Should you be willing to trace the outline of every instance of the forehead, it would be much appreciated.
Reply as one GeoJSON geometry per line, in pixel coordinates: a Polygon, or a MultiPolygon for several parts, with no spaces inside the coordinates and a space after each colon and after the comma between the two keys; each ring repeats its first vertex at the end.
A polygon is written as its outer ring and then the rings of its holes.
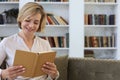
{"type": "Polygon", "coordinates": [[[38,13],[30,15],[29,15],[24,18],[25,19],[31,19],[40,20],[41,19],[41,15],[38,13]]]}

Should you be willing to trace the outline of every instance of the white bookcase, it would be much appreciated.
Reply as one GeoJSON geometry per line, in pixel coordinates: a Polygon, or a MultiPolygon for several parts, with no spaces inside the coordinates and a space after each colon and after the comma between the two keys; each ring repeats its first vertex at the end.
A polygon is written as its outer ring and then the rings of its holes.
{"type": "MultiPolygon", "coordinates": [[[[36,35],[40,35],[55,36],[63,36],[66,34],[64,33],[69,33],[69,48],[54,48],[52,49],[58,51],[58,53],[69,53],[69,56],[72,57],[82,57],[84,56],[83,51],[84,53],[84,26],[83,28],[84,24],[84,1],[82,0],[69,0],[69,2],[40,2],[40,4],[44,6],[46,11],[49,11],[55,14],[55,15],[59,15],[64,17],[69,23],[69,25],[51,25],[53,26],[46,25],[46,32],[44,34],[40,33],[36,35]]],[[[2,37],[11,35],[19,31],[18,28],[17,24],[7,24],[3,25],[0,25],[0,36],[2,37]]],[[[6,8],[6,10],[13,7],[18,7],[19,5],[19,10],[25,3],[30,2],[34,2],[34,0],[19,0],[19,2],[0,2],[0,10],[1,12],[5,10],[6,8]]]]}
{"type": "MultiPolygon", "coordinates": [[[[115,46],[110,47],[106,46],[108,47],[104,47],[104,43],[103,46],[97,47],[84,47],[84,50],[93,50],[95,54],[95,57],[98,58],[104,58],[109,59],[107,58],[114,59],[119,58],[119,50],[120,52],[119,46],[120,48],[119,44],[120,42],[118,41],[120,41],[119,37],[120,33],[119,35],[120,27],[119,29],[120,23],[119,24],[120,17],[119,19],[120,15],[119,13],[120,11],[119,12],[120,7],[120,3],[119,5],[120,0],[115,1],[117,2],[97,2],[99,1],[95,2],[84,2],[84,14],[92,14],[93,18],[92,21],[93,19],[93,24],[91,25],[84,25],[84,32],[83,30],[84,36],[98,36],[96,37],[105,36],[112,36],[114,33],[115,37],[115,41],[114,39],[115,45],[115,46]],[[106,23],[108,24],[104,25],[98,24],[96,26],[95,21],[96,20],[94,15],[98,14],[96,15],[101,14],[105,14],[107,16],[106,20],[107,18],[106,23]],[[109,14],[110,15],[113,14],[115,15],[115,24],[113,25],[109,25],[108,22],[109,19],[108,18],[109,14]]],[[[99,42],[103,43],[102,41],[99,42]]]]}
{"type": "MultiPolygon", "coordinates": [[[[119,59],[120,53],[119,55],[120,49],[120,33],[119,35],[120,29],[120,21],[119,23],[120,17],[120,0],[116,0],[118,1],[115,3],[94,3],[86,2],[85,4],[84,0],[69,0],[69,2],[37,2],[40,4],[44,7],[46,11],[53,13],[56,15],[59,15],[64,17],[69,23],[69,25],[46,25],[46,30],[44,34],[43,33],[39,33],[36,35],[49,36],[65,36],[65,33],[69,32],[69,48],[54,48],[52,49],[58,51],[58,53],[69,53],[69,56],[72,57],[84,57],[84,50],[93,50],[101,54],[103,53],[104,55],[104,51],[107,51],[106,55],[112,52],[114,54],[114,58],[115,58],[119,59]],[[114,47],[97,47],[99,48],[84,47],[84,36],[89,35],[91,36],[94,35],[100,36],[105,35],[112,35],[110,34],[115,33],[116,35],[115,44],[117,45],[114,47]],[[85,13],[100,14],[98,13],[109,14],[115,14],[116,18],[115,19],[116,24],[114,25],[84,25],[84,15],[85,13]]],[[[18,30],[17,24],[12,24],[10,25],[0,25],[0,36],[10,35],[17,32],[18,30]],[[6,29],[7,27],[7,31],[6,29]],[[11,29],[13,30],[10,30],[11,29]]],[[[10,2],[6,3],[2,2],[0,4],[0,8],[1,12],[5,9],[11,8],[9,7],[17,7],[21,8],[25,3],[30,2],[34,2],[34,0],[20,0],[19,3],[15,2],[15,3],[10,2]],[[6,8],[7,6],[8,8],[6,8]]]]}

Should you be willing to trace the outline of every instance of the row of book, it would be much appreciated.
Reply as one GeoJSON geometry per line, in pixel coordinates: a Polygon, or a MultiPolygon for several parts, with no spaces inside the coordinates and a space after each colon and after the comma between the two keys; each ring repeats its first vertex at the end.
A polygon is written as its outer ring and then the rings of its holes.
{"type": "Polygon", "coordinates": [[[83,46],[88,47],[115,47],[115,35],[111,35],[113,36],[85,36],[85,45],[83,46]]]}
{"type": "Polygon", "coordinates": [[[52,14],[51,16],[51,14],[47,14],[47,23],[45,24],[50,25],[68,25],[68,22],[61,16],[57,16],[52,14]]]}
{"type": "Polygon", "coordinates": [[[60,48],[58,47],[62,48],[65,47],[63,48],[69,47],[69,43],[67,39],[70,39],[63,36],[57,37],[59,36],[49,37],[43,37],[42,35],[41,39],[42,38],[49,41],[51,47],[55,47],[60,48]]]}
{"type": "MultiPolygon", "coordinates": [[[[49,42],[51,47],[62,48],[68,48],[69,46],[69,33],[66,33],[66,36],[61,36],[57,37],[59,36],[49,37],[45,37],[41,36],[43,37],[39,36],[42,38],[46,40],[48,40],[48,42],[49,42]]],[[[2,41],[4,38],[5,37],[0,37],[0,41],[2,41]]]]}
{"type": "Polygon", "coordinates": [[[84,17],[84,24],[87,25],[115,25],[115,15],[113,14],[109,15],[105,14],[85,14],[84,17]]]}
{"type": "Polygon", "coordinates": [[[19,0],[0,0],[0,2],[19,2],[19,0]]]}
{"type": "Polygon", "coordinates": [[[116,2],[116,0],[83,0],[86,2],[116,2]]]}
{"type": "Polygon", "coordinates": [[[44,2],[68,2],[68,0],[34,0],[37,2],[43,1],[44,2]]]}
{"type": "MultiPolygon", "coordinates": [[[[18,9],[13,8],[11,9],[10,9],[6,11],[4,11],[4,12],[0,14],[0,24],[13,24],[17,23],[17,19],[16,21],[18,14],[18,9]]],[[[47,14],[47,20],[46,24],[49,25],[68,25],[68,23],[62,16],[58,16],[51,14],[47,14]]]]}

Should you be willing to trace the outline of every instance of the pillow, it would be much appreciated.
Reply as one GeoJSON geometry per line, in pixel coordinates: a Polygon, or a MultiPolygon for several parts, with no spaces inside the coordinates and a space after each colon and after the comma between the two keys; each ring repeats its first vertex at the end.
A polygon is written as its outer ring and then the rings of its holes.
{"type": "Polygon", "coordinates": [[[59,72],[59,76],[58,80],[67,80],[67,75],[68,61],[68,54],[64,54],[66,55],[57,56],[55,60],[55,63],[59,72]]]}

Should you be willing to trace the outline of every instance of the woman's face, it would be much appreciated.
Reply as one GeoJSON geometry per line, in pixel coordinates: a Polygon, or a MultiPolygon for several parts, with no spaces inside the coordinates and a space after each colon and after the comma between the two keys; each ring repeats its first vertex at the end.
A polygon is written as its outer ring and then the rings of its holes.
{"type": "Polygon", "coordinates": [[[30,34],[28,35],[32,34],[31,35],[35,33],[38,29],[40,24],[41,15],[38,13],[36,14],[31,16],[27,16],[26,19],[25,17],[21,23],[21,27],[22,31],[26,34],[30,34]]]}

